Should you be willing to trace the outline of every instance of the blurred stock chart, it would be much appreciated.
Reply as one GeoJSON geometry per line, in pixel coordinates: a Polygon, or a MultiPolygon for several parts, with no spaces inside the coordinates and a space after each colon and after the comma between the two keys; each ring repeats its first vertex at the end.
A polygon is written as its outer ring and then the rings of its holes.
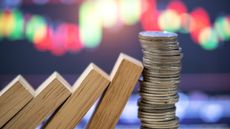
{"type": "MultiPolygon", "coordinates": [[[[126,53],[142,61],[142,54],[140,44],[137,37],[138,32],[146,30],[158,30],[175,32],[179,34],[178,40],[180,43],[184,54],[182,76],[180,87],[180,100],[177,104],[177,114],[180,118],[181,124],[181,128],[210,128],[230,128],[230,89],[230,7],[229,9],[230,1],[226,0],[217,1],[201,0],[0,0],[0,85],[1,89],[18,74],[22,74],[36,89],[54,70],[60,72],[68,82],[72,85],[79,75],[80,75],[90,62],[94,62],[109,74],[120,52],[126,53]]],[[[117,128],[139,128],[139,122],[137,115],[138,83],[136,88],[129,100],[119,121],[117,128]]],[[[93,111],[95,105],[84,118],[77,128],[83,128],[93,111]]]]}

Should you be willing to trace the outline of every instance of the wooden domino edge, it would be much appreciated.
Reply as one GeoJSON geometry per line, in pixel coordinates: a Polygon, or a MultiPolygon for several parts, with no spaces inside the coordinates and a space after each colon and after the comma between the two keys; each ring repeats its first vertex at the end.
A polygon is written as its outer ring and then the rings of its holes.
{"type": "Polygon", "coordinates": [[[22,83],[22,85],[30,94],[34,96],[35,95],[35,91],[33,87],[20,75],[19,75],[13,79],[5,88],[0,91],[0,96],[1,96],[6,92],[13,86],[14,86],[15,83],[19,82],[21,85],[22,83]]]}
{"type": "Polygon", "coordinates": [[[117,70],[122,62],[122,61],[126,60],[135,64],[139,66],[143,69],[143,65],[142,62],[141,62],[138,60],[127,55],[123,53],[120,53],[118,58],[115,64],[113,69],[112,70],[111,74],[110,75],[110,80],[112,80],[113,79],[115,75],[117,70]]]}
{"type": "Polygon", "coordinates": [[[84,80],[89,73],[93,70],[97,71],[99,73],[104,77],[109,80],[111,80],[108,78],[110,78],[108,74],[107,74],[101,69],[93,63],[90,63],[88,66],[77,80],[74,84],[72,88],[72,93],[74,93],[78,88],[84,80]]]}
{"type": "Polygon", "coordinates": [[[70,85],[59,73],[55,71],[53,74],[48,77],[49,78],[45,80],[38,88],[35,92],[35,97],[41,93],[50,83],[56,79],[62,83],[66,88],[68,90],[71,92],[72,92],[71,86],[70,85]]]}

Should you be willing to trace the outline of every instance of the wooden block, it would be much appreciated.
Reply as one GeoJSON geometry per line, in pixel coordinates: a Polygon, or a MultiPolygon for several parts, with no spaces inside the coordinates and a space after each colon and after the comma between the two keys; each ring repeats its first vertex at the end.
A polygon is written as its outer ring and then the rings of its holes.
{"type": "Polygon", "coordinates": [[[34,129],[54,111],[69,97],[71,93],[69,84],[56,72],[55,71],[35,92],[35,97],[12,119],[2,128],[5,129],[34,129]]]}
{"type": "Polygon", "coordinates": [[[74,85],[72,91],[73,89],[73,93],[58,111],[54,116],[47,124],[45,127],[47,129],[74,129],[75,127],[80,121],[90,108],[102,94],[109,84],[110,80],[109,81],[109,76],[100,69],[95,65],[94,64],[90,64],[77,81],[74,85]]]}
{"type": "Polygon", "coordinates": [[[114,67],[110,76],[112,80],[109,86],[103,95],[97,106],[95,111],[92,116],[86,128],[89,129],[114,129],[124,108],[126,103],[134,88],[136,83],[138,80],[142,72],[143,68],[143,66],[141,62],[134,59],[124,54],[120,54],[120,55],[114,67]]]}
{"type": "Polygon", "coordinates": [[[23,77],[19,75],[0,92],[0,128],[7,122],[17,113],[33,98],[34,92],[34,90],[27,82],[23,77]]]}

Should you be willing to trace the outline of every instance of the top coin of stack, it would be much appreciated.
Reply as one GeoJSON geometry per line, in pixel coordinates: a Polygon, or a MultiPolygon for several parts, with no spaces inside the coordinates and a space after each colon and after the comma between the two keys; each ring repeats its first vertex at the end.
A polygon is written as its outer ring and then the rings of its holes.
{"type": "Polygon", "coordinates": [[[181,64],[181,60],[183,56],[182,51],[177,40],[177,34],[169,32],[164,32],[149,31],[145,32],[139,32],[139,40],[141,43],[143,54],[143,63],[144,67],[143,76],[143,81],[142,79],[139,92],[141,97],[138,102],[139,109],[138,116],[141,121],[141,129],[152,129],[179,128],[179,121],[175,114],[175,104],[178,100],[177,87],[180,80],[181,64]]]}

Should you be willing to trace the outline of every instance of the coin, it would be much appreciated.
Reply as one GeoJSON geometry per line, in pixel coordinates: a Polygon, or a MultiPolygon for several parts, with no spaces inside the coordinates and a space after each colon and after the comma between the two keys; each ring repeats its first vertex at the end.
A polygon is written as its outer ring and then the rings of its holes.
{"type": "Polygon", "coordinates": [[[140,98],[137,103],[138,107],[138,117],[141,122],[141,129],[175,129],[179,127],[179,119],[176,115],[176,110],[175,103],[178,101],[179,97],[177,92],[180,81],[181,76],[180,75],[182,68],[181,61],[183,57],[182,49],[177,39],[177,34],[169,32],[164,32],[149,31],[145,32],[140,32],[138,37],[141,44],[143,55],[143,63],[144,69],[142,74],[144,78],[140,81],[140,85],[139,92],[140,98]]]}

